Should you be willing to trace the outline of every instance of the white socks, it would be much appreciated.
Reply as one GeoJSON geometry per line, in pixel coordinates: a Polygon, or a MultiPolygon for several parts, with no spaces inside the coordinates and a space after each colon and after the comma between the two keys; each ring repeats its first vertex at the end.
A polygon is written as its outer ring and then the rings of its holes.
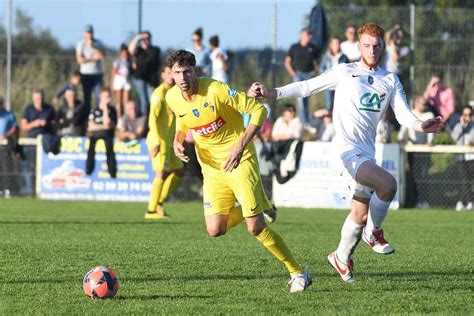
{"type": "Polygon", "coordinates": [[[339,260],[347,264],[349,260],[357,245],[361,238],[362,230],[365,225],[359,225],[355,223],[351,220],[349,215],[348,215],[342,227],[341,232],[341,239],[338,247],[336,253],[339,260]]]}
{"type": "Polygon", "coordinates": [[[385,218],[386,218],[391,201],[384,201],[379,198],[375,192],[370,199],[368,217],[366,226],[366,230],[369,234],[375,229],[380,229],[385,218]]]}

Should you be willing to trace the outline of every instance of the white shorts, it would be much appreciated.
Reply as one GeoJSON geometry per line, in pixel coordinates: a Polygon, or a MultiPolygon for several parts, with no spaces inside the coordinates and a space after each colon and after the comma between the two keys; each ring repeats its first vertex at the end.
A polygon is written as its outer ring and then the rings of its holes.
{"type": "Polygon", "coordinates": [[[114,76],[113,85],[113,90],[131,90],[131,85],[129,81],[124,77],[120,75],[116,75],[114,76]]]}
{"type": "Polygon", "coordinates": [[[359,168],[364,162],[369,161],[375,162],[374,158],[370,158],[356,150],[353,150],[342,153],[340,157],[343,166],[341,166],[339,175],[348,179],[348,186],[351,191],[352,195],[363,198],[370,198],[374,191],[372,187],[365,186],[361,184],[356,181],[356,175],[359,168]]]}

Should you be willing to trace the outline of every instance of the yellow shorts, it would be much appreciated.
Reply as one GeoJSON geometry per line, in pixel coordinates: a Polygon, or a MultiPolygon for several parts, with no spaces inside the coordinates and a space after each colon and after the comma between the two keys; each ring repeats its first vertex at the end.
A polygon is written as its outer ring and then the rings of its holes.
{"type": "MultiPolygon", "coordinates": [[[[183,162],[178,158],[175,155],[172,148],[169,147],[167,148],[164,142],[161,142],[160,147],[160,152],[156,156],[152,157],[151,156],[152,168],[155,171],[166,171],[177,170],[183,168],[184,166],[183,162]],[[163,147],[166,150],[163,153],[163,147]]],[[[147,138],[147,145],[150,152],[151,150],[150,145],[147,138]]]]}
{"type": "Polygon", "coordinates": [[[183,168],[184,166],[183,162],[178,158],[176,157],[174,153],[170,153],[170,150],[165,153],[159,152],[155,157],[151,158],[152,164],[152,169],[155,171],[168,171],[177,170],[183,168]]]}
{"type": "Polygon", "coordinates": [[[251,217],[259,214],[266,210],[270,209],[271,205],[265,193],[260,175],[258,163],[255,157],[242,161],[239,166],[231,172],[224,172],[223,170],[215,171],[204,171],[203,195],[204,211],[205,216],[220,214],[229,214],[229,211],[235,206],[236,200],[241,204],[243,217],[251,217]]]}

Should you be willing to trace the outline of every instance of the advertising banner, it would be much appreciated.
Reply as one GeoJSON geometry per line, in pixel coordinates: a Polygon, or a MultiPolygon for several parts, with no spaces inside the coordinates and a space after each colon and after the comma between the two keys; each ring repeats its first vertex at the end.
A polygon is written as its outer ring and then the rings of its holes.
{"type": "MultiPolygon", "coordinates": [[[[342,165],[339,164],[339,158],[332,154],[331,144],[320,142],[305,142],[300,163],[300,168],[294,177],[284,184],[278,184],[274,179],[273,195],[276,206],[293,207],[318,208],[336,208],[349,209],[352,196],[348,185],[351,180],[350,176],[345,177],[340,176],[342,165]]],[[[391,205],[391,208],[395,209],[399,208],[400,204],[399,196],[398,192],[402,191],[401,185],[405,185],[401,175],[402,161],[399,144],[376,144],[376,156],[377,164],[381,166],[395,177],[399,186],[397,193],[394,200],[391,205]]]]}
{"type": "Polygon", "coordinates": [[[85,174],[85,165],[89,141],[87,137],[62,137],[61,142],[61,152],[57,155],[44,153],[44,151],[39,152],[37,190],[38,197],[42,199],[67,200],[92,200],[115,201],[148,201],[152,182],[154,176],[145,140],[142,140],[131,146],[115,140],[114,147],[117,164],[117,178],[111,178],[107,167],[104,142],[100,139],[96,145],[95,168],[91,175],[85,174]]]}

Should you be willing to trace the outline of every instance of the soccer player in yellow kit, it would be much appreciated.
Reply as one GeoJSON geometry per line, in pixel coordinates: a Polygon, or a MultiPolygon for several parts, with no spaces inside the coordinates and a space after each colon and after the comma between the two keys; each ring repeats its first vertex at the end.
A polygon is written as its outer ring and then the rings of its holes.
{"type": "Polygon", "coordinates": [[[183,175],[183,163],[174,155],[172,146],[175,128],[175,118],[173,114],[166,103],[165,96],[168,91],[174,84],[170,67],[164,67],[161,74],[163,83],[155,89],[150,98],[149,131],[147,135],[146,142],[150,153],[153,169],[156,173],[152,186],[150,198],[148,206],[148,211],[145,215],[145,219],[161,219],[166,217],[163,205],[170,193],[181,180],[183,175]]]}
{"type": "Polygon", "coordinates": [[[195,56],[186,50],[179,50],[171,54],[167,61],[167,66],[171,67],[173,78],[176,84],[166,95],[166,102],[176,115],[176,132],[174,140],[174,153],[182,160],[186,162],[190,159],[185,155],[183,144],[187,130],[191,129],[194,136],[197,155],[202,168],[204,178],[203,189],[203,200],[205,220],[208,234],[213,237],[223,235],[232,227],[245,220],[249,233],[254,236],[279,260],[285,264],[291,276],[289,284],[291,292],[302,292],[311,284],[311,276],[296,261],[281,237],[266,225],[262,212],[273,209],[264,192],[254,145],[252,140],[267,114],[265,107],[243,92],[237,92],[224,83],[207,78],[197,78],[195,74],[195,56]],[[248,128],[244,129],[242,117],[240,111],[252,115],[248,128]],[[235,206],[237,200],[241,205],[235,206]]]}

